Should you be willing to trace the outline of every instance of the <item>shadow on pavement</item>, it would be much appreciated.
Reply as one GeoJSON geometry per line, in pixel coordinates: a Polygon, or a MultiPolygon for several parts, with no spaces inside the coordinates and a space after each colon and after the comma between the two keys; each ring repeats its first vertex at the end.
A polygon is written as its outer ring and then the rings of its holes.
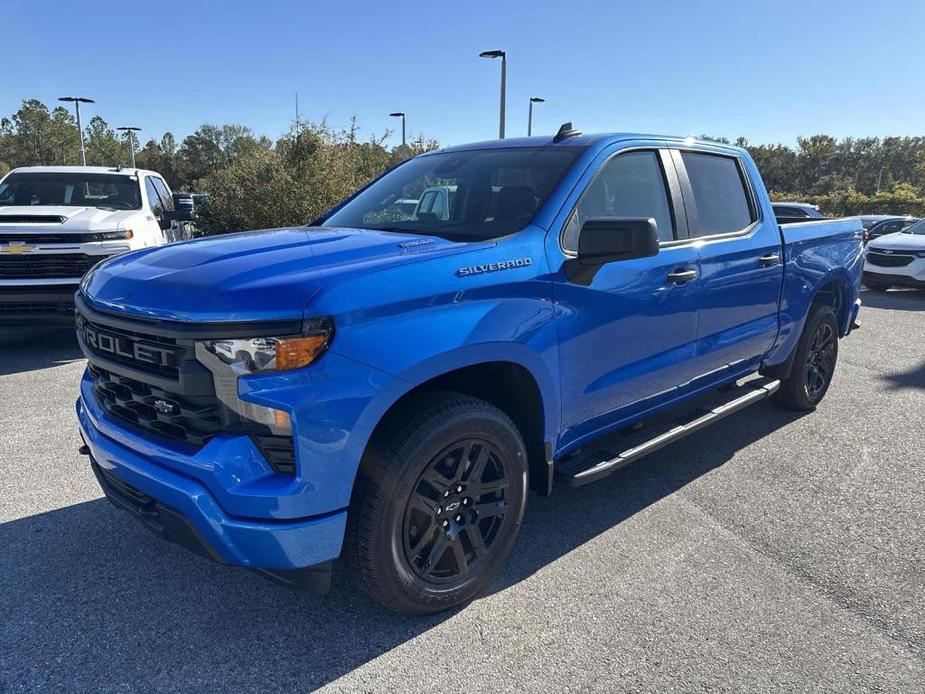
{"type": "MultiPolygon", "coordinates": [[[[292,593],[245,571],[218,566],[147,534],[132,518],[100,499],[0,524],[0,689],[91,691],[205,690],[210,691],[308,691],[334,680],[447,620],[461,621],[463,631],[473,627],[453,612],[428,618],[408,618],[387,613],[363,595],[338,566],[333,593],[323,597],[292,593]]],[[[531,497],[523,530],[508,562],[489,590],[502,592],[624,520],[730,460],[737,451],[794,420],[799,416],[764,403],[729,418],[721,425],[694,435],[687,443],[671,446],[599,483],[578,490],[559,487],[551,498],[531,497]]]]}
{"type": "Polygon", "coordinates": [[[881,380],[888,384],[890,390],[916,389],[925,390],[925,360],[919,364],[905,371],[881,375],[881,380]]]}
{"type": "Polygon", "coordinates": [[[0,328],[0,375],[25,372],[48,368],[84,358],[77,343],[73,325],[60,327],[0,328]]]}
{"type": "Polygon", "coordinates": [[[925,311],[925,291],[916,289],[894,289],[887,291],[880,291],[862,290],[861,296],[863,303],[861,318],[863,324],[863,307],[908,311],[925,311]]]}

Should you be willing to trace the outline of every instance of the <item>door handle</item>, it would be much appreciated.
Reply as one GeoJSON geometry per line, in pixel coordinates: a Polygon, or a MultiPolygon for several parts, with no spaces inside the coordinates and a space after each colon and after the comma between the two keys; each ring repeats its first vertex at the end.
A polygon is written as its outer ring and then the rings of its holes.
{"type": "Polygon", "coordinates": [[[668,274],[666,278],[668,282],[676,284],[683,284],[697,278],[697,271],[693,269],[678,269],[673,272],[668,274]]]}
{"type": "Polygon", "coordinates": [[[773,254],[769,254],[759,257],[759,265],[762,267],[770,267],[779,264],[780,260],[780,255],[775,253],[773,254]]]}

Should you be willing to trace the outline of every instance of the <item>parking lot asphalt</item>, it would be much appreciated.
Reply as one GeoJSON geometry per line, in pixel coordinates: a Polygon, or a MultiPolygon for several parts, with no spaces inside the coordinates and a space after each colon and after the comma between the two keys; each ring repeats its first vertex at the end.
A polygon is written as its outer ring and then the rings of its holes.
{"type": "Polygon", "coordinates": [[[0,691],[137,692],[456,691],[577,691],[670,692],[715,691],[924,692],[925,680],[925,292],[897,291],[884,294],[864,293],[863,329],[842,342],[835,382],[818,411],[801,416],[761,403],[627,468],[602,482],[580,489],[558,488],[550,499],[531,497],[522,532],[509,561],[484,597],[458,611],[423,619],[393,616],[370,601],[338,569],[333,593],[322,597],[292,593],[245,571],[216,566],[156,538],[103,499],[85,458],[79,455],[73,403],[83,363],[69,330],[6,330],[0,339],[0,691]]]}

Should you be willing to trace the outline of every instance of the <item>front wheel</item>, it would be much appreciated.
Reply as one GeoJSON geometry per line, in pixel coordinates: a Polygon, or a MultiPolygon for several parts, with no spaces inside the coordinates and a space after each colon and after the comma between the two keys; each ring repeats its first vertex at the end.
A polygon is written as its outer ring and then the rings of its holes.
{"type": "Polygon", "coordinates": [[[815,408],[827,392],[833,376],[838,354],[838,326],[836,316],[831,306],[814,305],[808,317],[796,351],[790,375],[782,383],[774,398],[780,404],[793,410],[811,410],[815,408]]]}
{"type": "Polygon", "coordinates": [[[396,613],[425,614],[446,610],[470,600],[486,585],[509,554],[523,518],[527,489],[527,462],[525,446],[516,427],[504,413],[485,401],[455,393],[428,394],[407,404],[370,446],[359,474],[350,509],[347,555],[367,593],[396,613]]]}

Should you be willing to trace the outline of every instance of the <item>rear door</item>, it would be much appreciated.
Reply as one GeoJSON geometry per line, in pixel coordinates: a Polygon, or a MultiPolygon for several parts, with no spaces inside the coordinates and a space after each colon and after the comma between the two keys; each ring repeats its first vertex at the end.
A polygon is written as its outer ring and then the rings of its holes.
{"type": "Polygon", "coordinates": [[[630,143],[605,150],[591,164],[559,214],[547,238],[547,255],[553,276],[559,343],[563,435],[559,445],[565,446],[609,428],[638,413],[678,397],[693,373],[699,300],[698,253],[688,236],[681,195],[670,153],[658,143],[630,143]],[[584,220],[602,216],[655,218],[661,242],[658,256],[614,262],[590,268],[578,264],[576,256],[578,233],[584,220]]]}
{"type": "Polygon", "coordinates": [[[697,358],[698,379],[694,386],[705,386],[754,369],[772,345],[777,335],[779,322],[778,312],[783,276],[783,263],[780,233],[775,217],[764,212],[758,203],[759,197],[753,183],[760,180],[756,169],[733,151],[716,148],[692,150],[679,147],[672,152],[684,198],[691,236],[700,239],[700,315],[698,331],[697,358]]]}

